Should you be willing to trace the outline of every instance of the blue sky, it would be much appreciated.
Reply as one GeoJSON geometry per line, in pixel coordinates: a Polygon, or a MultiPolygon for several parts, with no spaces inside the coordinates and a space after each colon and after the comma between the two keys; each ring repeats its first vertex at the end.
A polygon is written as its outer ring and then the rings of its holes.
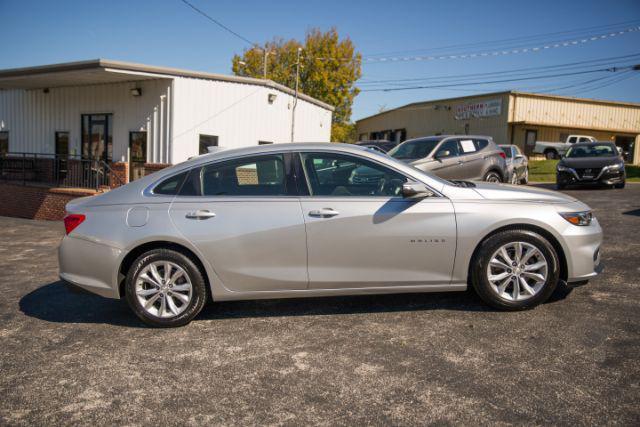
{"type": "MultiPolygon", "coordinates": [[[[477,46],[432,51],[443,53],[467,53],[491,50],[490,41],[537,35],[640,20],[640,0],[592,1],[493,1],[489,0],[421,1],[244,1],[191,0],[194,4],[248,39],[259,43],[277,37],[302,39],[310,27],[325,29],[335,26],[341,35],[350,37],[363,55],[410,50],[421,50],[477,42],[477,46]]],[[[16,0],[0,0],[0,69],[96,58],[105,58],[230,74],[231,57],[246,48],[247,44],[204,19],[178,0],[40,1],[16,0]]],[[[465,59],[364,63],[362,81],[432,77],[491,72],[559,64],[640,53],[640,30],[624,35],[561,48],[524,53],[465,59]]],[[[365,92],[357,97],[352,118],[356,119],[376,113],[380,108],[391,108],[411,102],[507,89],[544,90],[573,85],[601,75],[589,74],[582,76],[569,76],[543,80],[389,92],[365,92]]],[[[557,91],[562,94],[585,97],[640,102],[640,70],[624,80],[598,89],[598,83],[557,91]]],[[[571,39],[571,35],[547,36],[543,41],[571,39]]],[[[608,32],[595,30],[580,35],[596,35],[608,32]]],[[[639,26],[637,22],[617,29],[639,26]]]]}

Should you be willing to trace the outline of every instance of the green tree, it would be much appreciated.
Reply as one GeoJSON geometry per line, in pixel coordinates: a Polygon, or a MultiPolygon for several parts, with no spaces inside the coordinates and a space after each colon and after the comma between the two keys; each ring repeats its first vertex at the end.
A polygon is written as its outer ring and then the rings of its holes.
{"type": "Polygon", "coordinates": [[[264,78],[264,58],[267,51],[267,67],[266,78],[295,89],[297,53],[301,47],[299,91],[336,107],[332,119],[332,140],[347,141],[353,132],[349,130],[353,102],[360,90],[354,86],[361,75],[361,54],[356,52],[353,43],[348,37],[340,40],[337,29],[333,28],[325,33],[317,29],[312,29],[307,33],[304,44],[296,40],[275,39],[262,45],[247,49],[240,55],[234,55],[232,62],[232,70],[235,75],[259,78],[264,78]]]}

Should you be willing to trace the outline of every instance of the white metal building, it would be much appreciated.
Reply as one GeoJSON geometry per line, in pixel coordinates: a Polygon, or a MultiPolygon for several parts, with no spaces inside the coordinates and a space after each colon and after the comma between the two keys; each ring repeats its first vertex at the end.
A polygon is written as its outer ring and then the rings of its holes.
{"type": "Polygon", "coordinates": [[[96,156],[111,162],[135,160],[144,163],[177,163],[198,154],[211,145],[231,148],[269,143],[291,142],[292,120],[296,125],[292,136],[296,142],[329,142],[333,107],[303,94],[298,94],[297,103],[294,91],[271,81],[198,72],[99,59],[79,62],[16,69],[0,70],[0,152],[62,154],[96,156]]]}

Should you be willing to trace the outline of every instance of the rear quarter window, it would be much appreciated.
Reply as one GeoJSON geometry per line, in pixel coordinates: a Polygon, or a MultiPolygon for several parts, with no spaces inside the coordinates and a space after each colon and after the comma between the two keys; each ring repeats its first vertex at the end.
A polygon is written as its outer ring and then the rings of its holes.
{"type": "Polygon", "coordinates": [[[487,147],[489,143],[488,140],[482,139],[475,139],[474,142],[475,146],[478,151],[483,149],[487,147]]]}
{"type": "Polygon", "coordinates": [[[164,195],[174,195],[178,194],[186,176],[187,176],[187,172],[183,172],[173,176],[166,179],[156,186],[153,190],[153,194],[164,195]]]}

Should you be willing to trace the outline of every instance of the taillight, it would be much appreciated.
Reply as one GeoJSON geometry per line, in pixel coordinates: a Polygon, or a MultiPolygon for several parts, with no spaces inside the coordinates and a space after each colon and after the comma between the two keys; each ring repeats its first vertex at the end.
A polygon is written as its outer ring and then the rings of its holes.
{"type": "Polygon", "coordinates": [[[499,154],[503,159],[506,159],[506,153],[505,153],[502,151],[500,151],[499,154]]]}
{"type": "Polygon", "coordinates": [[[67,236],[69,234],[86,219],[85,215],[81,214],[69,214],[64,217],[64,223],[67,236]]]}

